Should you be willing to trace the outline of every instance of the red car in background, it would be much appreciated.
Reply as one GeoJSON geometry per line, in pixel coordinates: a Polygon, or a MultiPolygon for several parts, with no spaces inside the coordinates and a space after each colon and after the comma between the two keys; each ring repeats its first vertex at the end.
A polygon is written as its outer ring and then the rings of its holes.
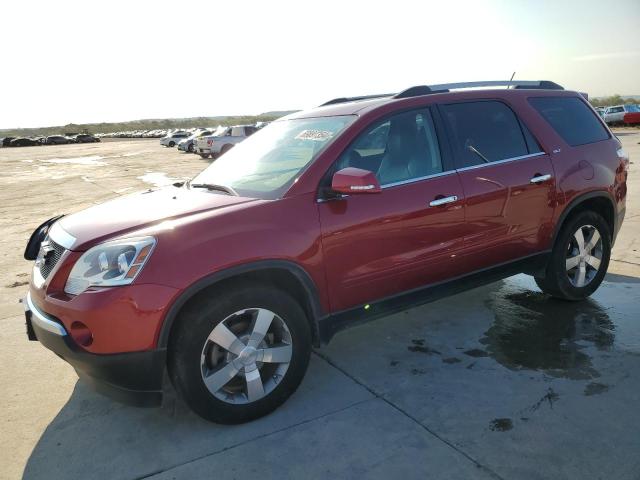
{"type": "Polygon", "coordinates": [[[24,256],[35,261],[29,292],[24,300],[29,338],[40,342],[74,366],[79,375],[102,392],[136,405],[157,405],[162,397],[162,378],[166,369],[178,392],[198,415],[216,422],[233,423],[251,420],[274,410],[294,392],[305,374],[312,346],[321,345],[346,326],[392,313],[520,272],[531,274],[544,292],[566,300],[583,300],[598,288],[606,272],[613,243],[624,217],[628,158],[615,137],[581,95],[546,81],[484,82],[413,87],[396,94],[334,99],[315,109],[290,115],[261,129],[185,184],[125,196],[74,214],[51,219],[34,231],[24,256]]]}

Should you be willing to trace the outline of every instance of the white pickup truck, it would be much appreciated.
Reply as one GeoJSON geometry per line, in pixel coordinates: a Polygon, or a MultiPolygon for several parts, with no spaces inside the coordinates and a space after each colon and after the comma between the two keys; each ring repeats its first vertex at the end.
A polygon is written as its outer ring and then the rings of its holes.
{"type": "Polygon", "coordinates": [[[236,144],[241,142],[246,138],[259,129],[251,125],[239,125],[230,127],[219,127],[212,135],[200,137],[196,139],[196,151],[202,158],[206,158],[210,157],[215,159],[230,149],[236,144]]]}

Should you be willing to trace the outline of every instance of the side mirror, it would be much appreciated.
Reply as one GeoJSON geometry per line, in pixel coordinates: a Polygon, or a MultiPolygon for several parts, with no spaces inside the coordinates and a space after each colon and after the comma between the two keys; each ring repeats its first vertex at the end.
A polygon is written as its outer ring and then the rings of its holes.
{"type": "Polygon", "coordinates": [[[370,171],[352,167],[348,167],[340,170],[335,173],[332,179],[332,183],[331,187],[333,191],[347,195],[366,193],[380,193],[382,190],[378,181],[374,173],[370,171]]]}

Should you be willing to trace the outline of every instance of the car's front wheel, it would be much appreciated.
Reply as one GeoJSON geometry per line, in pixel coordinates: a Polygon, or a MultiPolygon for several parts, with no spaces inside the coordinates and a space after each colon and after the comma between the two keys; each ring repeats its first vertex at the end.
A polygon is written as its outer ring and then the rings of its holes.
{"type": "Polygon", "coordinates": [[[170,141],[168,145],[169,147],[173,147],[175,146],[175,142],[171,141],[170,141]]]}
{"type": "Polygon", "coordinates": [[[600,214],[590,211],[585,211],[580,213],[566,223],[558,235],[547,266],[544,277],[535,277],[536,282],[542,291],[555,297],[567,300],[581,300],[592,294],[599,286],[604,278],[609,264],[611,249],[611,233],[608,224],[600,214]]]}
{"type": "Polygon", "coordinates": [[[309,325],[304,311],[296,301],[285,292],[259,284],[245,285],[237,284],[215,292],[209,296],[202,296],[183,311],[171,336],[169,350],[169,373],[173,384],[180,395],[197,414],[210,421],[229,424],[246,422],[270,413],[283,403],[297,388],[305,374],[311,351],[311,337],[309,325]]]}

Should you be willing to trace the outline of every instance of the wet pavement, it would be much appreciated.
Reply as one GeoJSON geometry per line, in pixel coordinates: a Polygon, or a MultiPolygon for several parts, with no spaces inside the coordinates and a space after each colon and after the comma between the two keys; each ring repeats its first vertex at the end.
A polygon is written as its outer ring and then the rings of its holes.
{"type": "MultiPolygon", "coordinates": [[[[5,387],[0,393],[0,478],[36,478],[245,478],[251,474],[267,478],[546,478],[640,479],[640,267],[636,245],[640,233],[635,212],[640,202],[631,182],[629,209],[605,282],[587,302],[559,302],[542,294],[530,277],[520,275],[342,332],[312,356],[311,367],[299,391],[274,414],[249,424],[232,427],[208,424],[189,412],[170,389],[161,409],[137,409],[123,406],[95,394],[78,381],[73,370],[39,345],[26,341],[16,299],[23,292],[29,265],[18,260],[24,236],[36,222],[68,204],[75,208],[145,186],[144,180],[161,182],[195,173],[203,165],[199,159],[143,142],[105,144],[92,151],[76,150],[80,163],[44,161],[73,158],[61,148],[31,163],[35,176],[29,178],[27,157],[0,159],[32,180],[25,185],[3,177],[0,197],[11,198],[13,208],[2,211],[5,234],[0,264],[7,273],[0,290],[0,342],[0,380],[5,387]],[[34,196],[48,194],[51,180],[57,189],[49,206],[36,202],[34,196]],[[9,221],[21,217],[24,225],[9,221]],[[129,152],[154,152],[125,156],[129,152]]],[[[640,158],[640,133],[622,137],[633,158],[640,158]]]]}

